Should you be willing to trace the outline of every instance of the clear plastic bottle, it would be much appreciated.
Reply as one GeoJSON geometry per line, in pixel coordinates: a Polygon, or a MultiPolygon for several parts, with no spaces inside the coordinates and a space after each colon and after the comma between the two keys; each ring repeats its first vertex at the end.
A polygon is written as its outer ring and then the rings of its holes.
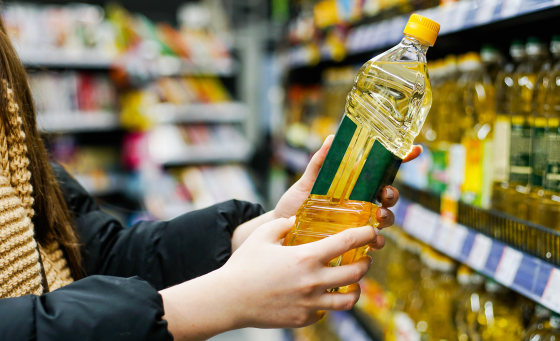
{"type": "Polygon", "coordinates": [[[478,317],[478,323],[480,324],[481,336],[483,341],[493,341],[497,340],[504,341],[516,341],[521,339],[523,330],[521,309],[515,295],[508,289],[497,283],[491,280],[487,280],[485,284],[486,293],[482,296],[480,313],[478,317]]]}
{"type": "Polygon", "coordinates": [[[554,37],[551,42],[550,50],[553,57],[553,61],[551,71],[549,75],[548,87],[546,94],[544,109],[547,122],[547,127],[545,133],[545,141],[546,151],[544,175],[544,188],[539,199],[536,203],[536,219],[539,224],[560,230],[560,37],[554,37]]]}
{"type": "Polygon", "coordinates": [[[525,332],[524,336],[523,341],[543,341],[545,338],[549,331],[549,327],[548,323],[551,316],[550,311],[542,306],[537,305],[535,309],[535,314],[529,326],[525,332]]]}
{"type": "MultiPolygon", "coordinates": [[[[356,77],[354,85],[348,96],[344,115],[333,142],[308,198],[297,212],[295,225],[284,240],[284,245],[296,245],[315,241],[349,228],[371,224],[376,225],[374,217],[378,192],[386,185],[391,183],[402,160],[410,150],[414,139],[419,133],[429,111],[432,99],[431,88],[427,72],[426,51],[435,42],[440,24],[414,13],[404,29],[404,37],[398,45],[372,59],[362,66],[356,77]]],[[[364,255],[365,248],[353,250],[331,261],[331,265],[347,264],[364,255]]]]}
{"type": "Polygon", "coordinates": [[[508,183],[509,174],[511,119],[512,103],[514,95],[514,72],[524,61],[526,56],[525,52],[525,48],[521,41],[516,40],[512,42],[509,50],[512,62],[507,64],[502,71],[498,73],[495,84],[496,92],[496,119],[494,125],[494,158],[493,175],[494,181],[492,195],[492,208],[502,211],[508,211],[509,206],[508,201],[512,195],[508,183]]]}
{"type": "Polygon", "coordinates": [[[519,65],[514,74],[513,100],[512,102],[513,108],[511,112],[511,131],[509,185],[512,190],[510,213],[522,219],[527,219],[529,215],[530,192],[532,153],[532,133],[543,130],[545,125],[536,130],[533,113],[535,96],[539,75],[547,58],[547,48],[538,38],[529,38],[525,48],[527,56],[526,62],[519,65]]]}

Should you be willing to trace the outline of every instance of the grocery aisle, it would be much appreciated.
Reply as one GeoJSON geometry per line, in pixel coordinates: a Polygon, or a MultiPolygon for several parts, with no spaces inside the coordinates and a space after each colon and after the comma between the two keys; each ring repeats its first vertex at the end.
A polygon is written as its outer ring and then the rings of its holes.
{"type": "MultiPolygon", "coordinates": [[[[1,14],[26,71],[37,110],[38,127],[53,160],[64,166],[105,210],[128,226],[142,220],[165,220],[230,199],[260,203],[266,210],[273,208],[282,194],[302,175],[310,159],[326,137],[340,129],[350,90],[360,94],[352,105],[376,126],[375,109],[363,103],[382,103],[391,119],[378,134],[387,134],[392,123],[391,144],[404,144],[401,135],[423,124],[415,141],[425,150],[416,160],[401,165],[394,183],[401,197],[394,209],[395,226],[381,232],[387,245],[373,254],[373,263],[366,277],[360,281],[361,298],[351,311],[331,312],[313,326],[296,329],[240,329],[212,337],[213,341],[292,340],[296,341],[439,340],[504,340],[551,341],[560,339],[560,32],[556,30],[560,7],[557,0],[282,0],[260,1],[216,0],[182,1],[88,1],[84,4],[50,1],[31,3],[13,0],[2,3],[1,14]],[[398,44],[411,14],[416,12],[441,24],[435,45],[429,48],[425,65],[431,86],[426,88],[417,69],[414,82],[401,74],[385,84],[377,81],[386,70],[373,76],[373,66],[362,67],[368,60],[398,44]],[[431,107],[424,123],[413,112],[426,109],[431,95],[431,107]]],[[[334,162],[329,165],[333,178],[322,184],[328,205],[346,204],[361,172],[376,161],[371,148],[352,155],[363,158],[346,169],[348,180],[330,188],[339,169],[334,162]]],[[[389,159],[400,165],[391,148],[380,144],[389,159]]],[[[361,183],[369,195],[375,179],[368,178],[361,183]]],[[[372,210],[360,210],[365,225],[372,210]]],[[[355,132],[345,133],[348,147],[355,132]]],[[[362,193],[360,202],[375,201],[362,193]]],[[[334,212],[327,223],[339,222],[334,212]]],[[[372,136],[360,137],[365,146],[372,136]]],[[[341,165],[345,149],[339,146],[341,165]]]]}

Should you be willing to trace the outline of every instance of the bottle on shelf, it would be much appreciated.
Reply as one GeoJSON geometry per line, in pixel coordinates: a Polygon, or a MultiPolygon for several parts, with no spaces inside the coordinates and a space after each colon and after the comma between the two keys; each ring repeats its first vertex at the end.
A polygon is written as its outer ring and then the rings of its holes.
{"type": "Polygon", "coordinates": [[[458,288],[455,278],[456,262],[427,246],[422,249],[421,257],[422,261],[425,266],[421,271],[421,280],[420,278],[421,293],[424,304],[420,315],[417,321],[417,329],[421,336],[421,339],[427,338],[429,340],[453,340],[457,334],[453,320],[453,297],[458,288]]]}
{"type": "Polygon", "coordinates": [[[553,61],[547,86],[546,101],[544,108],[547,125],[545,133],[545,145],[546,153],[544,171],[544,191],[538,206],[538,223],[542,225],[556,229],[560,229],[560,37],[554,37],[551,42],[550,50],[553,57],[553,61]]]}
{"type": "Polygon", "coordinates": [[[461,287],[458,291],[455,297],[454,307],[455,313],[454,319],[457,330],[457,341],[476,340],[481,340],[480,327],[478,323],[478,317],[480,313],[481,305],[481,300],[483,293],[484,278],[480,275],[474,272],[465,265],[460,265],[457,272],[457,280],[461,287]]]}
{"type": "MultiPolygon", "coordinates": [[[[298,211],[296,223],[284,240],[284,245],[296,245],[318,240],[347,228],[376,223],[374,219],[378,192],[386,185],[391,183],[402,160],[411,149],[414,138],[418,135],[430,108],[432,97],[426,62],[426,50],[435,42],[440,24],[414,13],[403,31],[405,36],[399,44],[363,65],[348,96],[344,116],[309,197],[298,211]]],[[[365,255],[366,247],[356,250],[352,250],[332,261],[331,265],[347,264],[365,255]]]]}
{"type": "Polygon", "coordinates": [[[487,280],[485,284],[485,293],[481,300],[481,307],[478,319],[480,326],[481,340],[484,341],[498,340],[509,341],[519,340],[522,336],[523,327],[521,310],[516,296],[505,287],[492,280],[487,280]]]}
{"type": "Polygon", "coordinates": [[[494,154],[492,200],[492,208],[501,211],[507,211],[509,207],[507,201],[511,194],[508,182],[509,178],[510,147],[511,137],[511,113],[514,94],[514,71],[524,62],[526,55],[524,46],[521,41],[517,40],[512,42],[509,51],[512,62],[507,64],[502,71],[498,73],[496,80],[496,120],[494,126],[494,154]]]}
{"type": "Polygon", "coordinates": [[[462,142],[465,148],[466,156],[464,182],[462,188],[462,200],[467,203],[485,207],[489,206],[491,176],[490,165],[492,158],[492,143],[493,131],[492,127],[495,118],[494,103],[494,88],[489,76],[487,77],[478,53],[468,53],[463,58],[463,75],[459,81],[463,83],[462,92],[466,126],[462,142]]]}
{"type": "Polygon", "coordinates": [[[525,47],[527,59],[517,67],[513,78],[514,84],[512,88],[513,96],[511,115],[511,133],[510,152],[509,185],[511,192],[511,203],[509,207],[509,213],[527,221],[529,214],[529,196],[531,181],[532,139],[532,135],[535,131],[535,123],[533,113],[534,96],[539,74],[542,69],[547,57],[546,47],[539,39],[531,37],[527,42],[525,47]]]}

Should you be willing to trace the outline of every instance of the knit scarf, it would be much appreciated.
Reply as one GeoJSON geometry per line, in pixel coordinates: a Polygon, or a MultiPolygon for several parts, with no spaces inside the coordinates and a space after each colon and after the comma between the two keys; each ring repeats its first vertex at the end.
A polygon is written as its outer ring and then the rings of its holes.
{"type": "Polygon", "coordinates": [[[29,162],[19,106],[15,100],[13,91],[6,80],[2,80],[3,93],[8,104],[9,119],[7,123],[10,128],[8,133],[0,121],[0,161],[1,165],[0,176],[0,298],[15,297],[31,294],[40,295],[46,292],[54,290],[68,284],[73,281],[66,260],[59,244],[55,240],[47,245],[38,245],[34,237],[34,226],[32,220],[34,215],[31,179],[31,173],[28,168],[29,162]]]}

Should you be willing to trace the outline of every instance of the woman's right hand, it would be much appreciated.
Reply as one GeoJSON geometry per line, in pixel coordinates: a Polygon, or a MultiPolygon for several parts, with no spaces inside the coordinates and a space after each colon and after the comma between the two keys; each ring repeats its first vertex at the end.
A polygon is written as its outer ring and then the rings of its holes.
{"type": "Polygon", "coordinates": [[[280,218],[258,227],[233,255],[222,268],[206,275],[162,291],[166,319],[170,329],[176,340],[204,339],[227,330],[244,327],[302,327],[321,319],[323,310],[348,310],[356,303],[360,295],[359,286],[346,293],[328,293],[327,289],[356,283],[366,274],[372,260],[367,256],[352,264],[335,267],[326,266],[330,260],[352,249],[369,244],[376,244],[376,230],[370,226],[352,228],[316,242],[297,246],[282,246],[282,240],[294,223],[294,219],[280,218]]]}
{"type": "Polygon", "coordinates": [[[282,245],[282,240],[294,223],[294,218],[280,218],[258,228],[236,252],[221,270],[231,278],[230,282],[240,297],[240,314],[246,322],[246,326],[265,327],[301,327],[312,323],[321,318],[322,314],[317,311],[326,310],[346,310],[351,309],[360,296],[359,286],[347,293],[327,293],[328,289],[356,283],[365,275],[371,263],[371,258],[367,256],[353,264],[336,267],[327,266],[328,261],[350,250],[376,241],[376,231],[370,226],[353,228],[313,243],[287,247],[282,245]],[[251,302],[250,306],[243,307],[243,302],[251,302]]]}

